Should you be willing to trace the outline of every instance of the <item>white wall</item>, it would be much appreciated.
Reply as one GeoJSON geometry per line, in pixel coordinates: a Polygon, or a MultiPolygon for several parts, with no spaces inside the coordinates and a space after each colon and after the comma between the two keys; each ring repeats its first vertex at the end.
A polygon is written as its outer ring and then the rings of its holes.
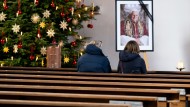
{"type": "MultiPolygon", "coordinates": [[[[185,70],[183,71],[190,71],[190,49],[189,51],[190,43],[190,8],[189,3],[190,5],[190,0],[153,0],[154,34],[154,51],[152,52],[147,52],[147,56],[149,68],[149,70],[173,71],[176,70],[177,63],[181,60],[183,61],[185,65],[185,70]]],[[[94,26],[93,30],[86,27],[82,30],[82,34],[86,36],[91,37],[92,40],[102,40],[103,42],[103,46],[101,47],[103,51],[108,57],[110,61],[113,70],[117,70],[118,58],[118,52],[116,52],[115,29],[115,0],[85,0],[85,3],[90,5],[94,1],[95,5],[99,5],[101,9],[101,15],[97,15],[96,18],[98,20],[93,20],[92,23],[94,26]]],[[[143,58],[143,54],[141,53],[141,54],[143,58]]]]}

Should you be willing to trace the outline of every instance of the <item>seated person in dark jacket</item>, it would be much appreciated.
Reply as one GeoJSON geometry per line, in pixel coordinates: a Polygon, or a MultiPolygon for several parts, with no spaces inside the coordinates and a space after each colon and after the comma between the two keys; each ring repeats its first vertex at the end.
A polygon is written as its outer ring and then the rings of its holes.
{"type": "Polygon", "coordinates": [[[131,40],[131,41],[128,42],[125,47],[124,50],[119,53],[119,57],[118,72],[123,73],[129,73],[142,74],[146,74],[146,67],[144,59],[142,58],[141,57],[139,54],[140,51],[139,46],[136,41],[131,40]]]}
{"type": "Polygon", "coordinates": [[[77,65],[77,70],[80,72],[90,72],[105,73],[111,72],[111,68],[110,63],[107,57],[105,56],[100,48],[93,44],[89,44],[89,46],[88,44],[85,50],[85,54],[79,58],[77,65]]]}

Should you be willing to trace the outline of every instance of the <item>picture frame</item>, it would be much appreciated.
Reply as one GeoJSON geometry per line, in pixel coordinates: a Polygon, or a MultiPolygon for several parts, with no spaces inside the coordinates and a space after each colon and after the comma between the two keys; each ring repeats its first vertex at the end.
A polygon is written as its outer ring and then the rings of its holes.
{"type": "Polygon", "coordinates": [[[153,51],[154,46],[153,43],[153,1],[151,0],[115,0],[116,19],[116,51],[118,51],[123,50],[128,41],[133,40],[137,41],[138,45],[139,43],[140,51],[153,51]]]}

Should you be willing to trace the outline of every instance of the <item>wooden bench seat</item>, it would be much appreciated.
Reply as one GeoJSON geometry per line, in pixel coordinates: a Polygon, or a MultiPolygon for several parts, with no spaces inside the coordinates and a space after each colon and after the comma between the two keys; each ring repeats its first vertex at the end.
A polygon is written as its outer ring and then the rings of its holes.
{"type": "Polygon", "coordinates": [[[21,70],[28,71],[26,70],[40,71],[38,70],[43,71],[66,71],[75,72],[78,70],[75,68],[55,68],[41,67],[17,67],[13,66],[15,67],[11,66],[13,67],[9,66],[2,66],[4,67],[0,67],[0,70],[21,70]]]}
{"type": "Polygon", "coordinates": [[[96,77],[82,76],[68,76],[60,75],[62,76],[56,75],[39,75],[23,74],[0,74],[0,78],[7,78],[24,79],[43,79],[48,80],[46,79],[57,80],[69,80],[84,81],[82,80],[87,81],[101,81],[118,82],[140,82],[145,83],[143,82],[158,83],[177,83],[182,84],[186,83],[184,84],[190,83],[190,79],[174,79],[160,78],[162,79],[158,78],[129,78],[113,77],[103,77],[105,78],[100,77],[96,77]]]}
{"type": "Polygon", "coordinates": [[[177,84],[161,83],[146,83],[130,82],[112,82],[96,81],[80,81],[64,80],[45,80],[29,79],[0,79],[0,83],[7,84],[23,84],[40,85],[44,85],[61,86],[84,86],[101,87],[110,87],[123,88],[127,88],[131,87],[136,88],[134,87],[143,88],[153,88],[153,89],[157,88],[164,89],[177,88],[181,88],[186,89],[187,94],[189,94],[190,90],[190,84],[177,84]]]}
{"type": "MultiPolygon", "coordinates": [[[[87,86],[96,87],[103,87],[122,88],[130,87],[131,88],[154,88],[152,89],[158,88],[163,89],[178,88],[182,88],[186,90],[186,92],[189,92],[190,88],[190,85],[188,84],[169,84],[159,83],[155,84],[151,83],[146,83],[122,82],[111,82],[93,81],[72,81],[50,80],[40,80],[20,79],[0,79],[0,82],[6,84],[22,84],[39,85],[43,85],[60,86],[78,86],[83,87],[87,86]]],[[[184,103],[186,99],[185,96],[186,95],[181,95],[180,98],[181,103],[185,104],[184,103]]]]}
{"type": "Polygon", "coordinates": [[[36,71],[26,70],[28,71],[20,70],[0,70],[0,74],[25,74],[40,75],[44,75],[42,74],[49,75],[56,75],[73,76],[82,76],[99,77],[114,77],[127,78],[125,77],[130,78],[159,78],[176,79],[190,79],[190,75],[179,75],[175,74],[171,75],[155,74],[127,74],[111,73],[92,73],[82,72],[78,72],[62,71],[36,71]]]}
{"type": "Polygon", "coordinates": [[[151,74],[171,74],[184,75],[190,75],[190,72],[188,71],[149,71],[146,73],[151,74]]]}
{"type": "Polygon", "coordinates": [[[137,95],[144,96],[153,96],[162,97],[166,97],[167,100],[179,100],[179,92],[176,90],[158,89],[153,89],[135,88],[117,88],[99,87],[89,87],[71,86],[48,86],[30,85],[14,85],[4,84],[0,84],[0,90],[4,91],[8,90],[9,91],[19,91],[36,92],[52,92],[57,93],[55,92],[66,93],[83,93],[94,94],[111,95],[134,95],[139,96],[137,95]]]}
{"type": "Polygon", "coordinates": [[[9,99],[0,99],[0,105],[3,107],[131,107],[130,105],[126,104],[115,104],[99,103],[92,103],[76,102],[71,102],[55,101],[41,101],[25,100],[15,100],[11,99],[13,100],[9,99]]]}
{"type": "MultiPolygon", "coordinates": [[[[38,85],[66,85],[70,84],[74,86],[78,86],[78,85],[83,86],[91,86],[96,87],[97,84],[90,84],[97,81],[101,82],[101,84],[97,86],[100,87],[123,87],[130,87],[131,84],[132,82],[137,83],[139,84],[140,82],[136,80],[135,82],[135,78],[139,78],[145,80],[142,82],[149,83],[144,87],[144,86],[140,86],[138,85],[137,87],[133,85],[132,88],[159,88],[163,89],[178,88],[184,88],[188,94],[189,89],[186,87],[182,86],[182,84],[185,85],[190,81],[187,79],[182,79],[185,80],[179,83],[181,84],[175,84],[175,81],[176,83],[178,79],[165,79],[165,80],[169,80],[169,84],[168,82],[165,82],[164,86],[164,88],[160,86],[157,85],[156,87],[154,86],[150,86],[154,83],[150,83],[151,81],[143,77],[142,78],[140,77],[145,75],[138,75],[138,76],[134,78],[133,75],[129,74],[116,74],[112,73],[108,74],[90,73],[69,72],[63,72],[51,71],[53,72],[47,71],[37,71],[37,74],[36,71],[26,71],[20,72],[19,70],[19,74],[17,71],[2,71],[4,72],[0,74],[1,75],[0,77],[1,79],[1,76],[6,78],[6,76],[11,79],[11,78],[15,78],[20,77],[17,75],[22,75],[22,77],[26,79],[28,75],[29,77],[30,75],[30,79],[35,79],[33,78],[34,76],[39,77],[36,79],[40,79],[41,77],[44,79],[52,79],[57,80],[58,77],[58,81],[52,83],[50,82],[38,82],[38,85]],[[166,85],[171,84],[171,83],[175,86],[171,87],[170,88],[171,85],[168,87],[165,86],[166,85]],[[64,80],[63,84],[62,81],[60,84],[59,79],[64,80]],[[16,75],[15,77],[13,76],[11,77],[10,74],[14,74],[16,75]],[[87,85],[86,82],[84,85],[82,81],[87,81],[87,85]],[[69,82],[74,81],[75,81],[74,85],[73,83],[69,83],[69,82]],[[105,83],[110,83],[108,84],[102,84],[102,82],[105,83]],[[24,74],[28,74],[25,78],[24,74]],[[128,75],[131,80],[127,79],[128,77],[128,75]],[[130,85],[124,85],[124,84],[128,84],[129,82],[130,85]],[[63,79],[61,79],[61,77],[66,77],[63,79]],[[124,82],[126,83],[121,84],[119,83],[124,82]],[[115,77],[117,81],[114,81],[115,77]],[[84,79],[87,77],[88,77],[88,79],[84,79]],[[106,79],[101,79],[103,77],[106,79]],[[80,84],[79,84],[76,82],[80,82],[80,84]],[[124,81],[120,80],[123,79],[124,79],[124,81]],[[94,79],[97,78],[98,76],[98,79],[94,79]],[[76,85],[75,83],[77,83],[77,85],[76,85]],[[34,72],[36,73],[31,73],[34,72]],[[110,80],[108,79],[111,78],[110,80]],[[112,86],[111,84],[112,82],[112,86]],[[46,74],[47,73],[49,74],[46,74]],[[107,76],[108,75],[110,76],[107,76]],[[74,78],[76,79],[73,79],[74,78]],[[92,83],[89,83],[90,82],[92,83]]],[[[161,81],[160,82],[164,82],[164,80],[162,80],[162,78],[166,78],[166,76],[164,76],[158,77],[154,75],[153,77],[149,76],[149,78],[153,78],[156,79],[152,81],[157,82],[160,84],[159,82],[159,77],[161,81]]],[[[22,84],[26,84],[30,83],[29,81],[19,82],[17,81],[16,83],[14,80],[13,84],[21,83],[22,84]]],[[[176,75],[172,75],[174,76],[168,76],[172,78],[176,77],[177,76],[176,75]]],[[[10,84],[12,82],[7,81],[6,82],[10,84]]],[[[177,77],[181,78],[183,76],[178,76],[177,77]]],[[[190,77],[186,76],[184,77],[188,78],[190,77]]],[[[143,83],[141,82],[141,85],[145,83],[143,83]]],[[[31,84],[35,84],[37,83],[33,83],[31,84]]],[[[147,75],[149,75],[148,73],[147,75]]]]}
{"type": "Polygon", "coordinates": [[[28,92],[10,91],[0,91],[0,99],[11,99],[28,100],[46,101],[61,101],[68,102],[66,101],[73,102],[82,102],[105,103],[109,103],[109,102],[114,100],[115,101],[125,101],[138,102],[136,101],[142,102],[142,106],[145,107],[166,107],[166,99],[165,101],[159,101],[159,98],[157,97],[138,96],[120,95],[109,95],[91,94],[83,94],[65,93],[57,93],[33,92],[28,92]],[[165,105],[163,105],[164,103],[165,105]]]}

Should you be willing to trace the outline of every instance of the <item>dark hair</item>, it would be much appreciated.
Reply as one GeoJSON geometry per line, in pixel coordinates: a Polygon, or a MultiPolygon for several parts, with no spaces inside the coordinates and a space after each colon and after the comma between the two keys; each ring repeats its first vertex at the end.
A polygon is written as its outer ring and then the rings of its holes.
{"type": "Polygon", "coordinates": [[[137,42],[133,40],[132,40],[128,42],[125,47],[124,50],[131,53],[137,53],[137,55],[140,51],[139,46],[137,42]]]}

